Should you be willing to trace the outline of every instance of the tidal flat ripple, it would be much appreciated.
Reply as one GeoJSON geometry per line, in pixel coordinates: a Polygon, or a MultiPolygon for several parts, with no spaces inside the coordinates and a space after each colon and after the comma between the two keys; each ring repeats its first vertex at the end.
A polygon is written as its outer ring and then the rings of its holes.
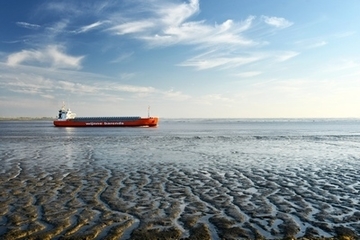
{"type": "Polygon", "coordinates": [[[4,239],[226,239],[339,238],[358,239],[360,227],[360,136],[355,134],[347,135],[298,135],[211,134],[207,131],[186,134],[177,132],[146,129],[114,130],[96,130],[96,134],[89,136],[85,129],[69,134],[63,129],[46,129],[51,132],[42,136],[5,134],[0,139],[0,205],[0,236],[4,239]],[[120,131],[116,136],[113,131],[120,131]]]}

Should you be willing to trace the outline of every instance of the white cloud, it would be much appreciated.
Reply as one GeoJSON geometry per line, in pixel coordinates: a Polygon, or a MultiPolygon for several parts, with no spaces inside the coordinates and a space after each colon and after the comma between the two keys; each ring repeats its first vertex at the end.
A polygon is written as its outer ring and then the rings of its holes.
{"type": "Polygon", "coordinates": [[[82,95],[87,94],[94,94],[99,92],[99,89],[95,86],[89,84],[85,84],[77,82],[61,81],[63,80],[57,82],[53,82],[53,88],[61,90],[66,92],[75,93],[82,95]]]}
{"type": "Polygon", "coordinates": [[[289,27],[293,25],[293,23],[283,18],[278,17],[274,17],[262,16],[262,18],[266,24],[273,26],[277,28],[285,28],[289,27]]]}
{"type": "Polygon", "coordinates": [[[249,17],[244,23],[235,23],[231,20],[228,20],[221,24],[213,26],[207,25],[202,21],[196,22],[186,22],[179,26],[171,26],[165,29],[162,34],[155,35],[154,37],[152,36],[143,37],[142,39],[149,41],[150,44],[155,45],[161,45],[165,44],[169,45],[178,43],[185,44],[200,45],[203,47],[218,46],[222,44],[227,44],[247,46],[255,45],[255,42],[240,35],[240,33],[248,29],[253,17],[249,17]]]}
{"type": "Polygon", "coordinates": [[[109,78],[101,75],[81,72],[68,71],[60,69],[54,69],[54,70],[30,66],[19,65],[18,68],[10,68],[5,65],[0,63],[0,69],[2,74],[0,76],[0,88],[5,90],[7,92],[19,93],[33,95],[49,99],[61,99],[68,95],[77,96],[85,96],[90,99],[90,98],[98,100],[103,98],[111,100],[112,99],[118,99],[120,95],[125,98],[129,98],[133,97],[138,98],[143,98],[147,96],[157,96],[159,95],[174,99],[176,97],[178,98],[183,97],[180,92],[174,92],[164,91],[148,86],[143,86],[127,85],[116,83],[116,79],[109,78]]]}
{"type": "Polygon", "coordinates": [[[199,0],[190,0],[189,4],[184,3],[177,5],[171,4],[167,4],[165,5],[161,8],[159,8],[157,13],[160,17],[162,24],[163,22],[165,26],[178,26],[182,24],[185,20],[189,18],[195,14],[199,12],[199,0]]]}
{"type": "Polygon", "coordinates": [[[219,67],[223,66],[232,67],[238,66],[250,63],[259,60],[258,58],[254,57],[220,57],[218,58],[200,59],[196,59],[188,60],[180,65],[181,66],[188,66],[195,67],[199,70],[209,69],[212,68],[219,67]]]}
{"type": "Polygon", "coordinates": [[[137,75],[134,73],[130,73],[124,72],[120,74],[120,78],[121,80],[125,80],[126,81],[131,79],[135,77],[137,75]]]}
{"type": "Polygon", "coordinates": [[[183,92],[170,90],[168,91],[161,92],[164,97],[169,100],[182,101],[187,100],[191,98],[191,96],[181,93],[183,92]]]}
{"type": "Polygon", "coordinates": [[[93,29],[94,29],[104,24],[106,22],[104,21],[98,21],[94,23],[86,26],[81,27],[78,31],[75,32],[79,33],[82,33],[90,31],[93,29]]]}
{"type": "MultiPolygon", "coordinates": [[[[141,15],[135,14],[132,18],[129,13],[126,14],[127,18],[121,14],[120,24],[117,24],[107,30],[119,35],[128,35],[132,38],[145,42],[150,47],[162,47],[176,45],[193,45],[199,50],[205,50],[210,49],[215,53],[210,56],[196,56],[185,61],[177,66],[193,67],[199,70],[215,68],[227,68],[236,67],[263,59],[266,56],[245,56],[234,52],[242,49],[262,45],[258,41],[250,38],[243,33],[251,29],[256,18],[255,16],[249,16],[243,21],[237,22],[231,19],[228,19],[221,23],[210,24],[204,20],[191,21],[191,18],[200,12],[199,0],[191,0],[180,4],[168,3],[161,4],[157,1],[147,3],[148,8],[142,8],[141,15]]],[[[279,28],[285,28],[291,26],[293,23],[283,18],[262,16],[261,19],[270,25],[279,28]]],[[[278,61],[284,61],[299,54],[291,51],[280,55],[276,55],[278,61]]]]}
{"type": "Polygon", "coordinates": [[[35,24],[34,24],[23,22],[16,22],[17,25],[21,27],[23,27],[29,29],[33,29],[35,30],[40,28],[42,26],[35,24]]]}
{"type": "Polygon", "coordinates": [[[149,4],[148,10],[141,16],[134,15],[127,18],[121,17],[121,23],[109,28],[108,30],[118,35],[131,34],[132,37],[145,42],[150,46],[154,47],[167,45],[181,44],[190,45],[212,46],[222,44],[249,45],[255,45],[255,42],[240,35],[243,32],[249,29],[255,17],[253,16],[248,17],[244,22],[235,22],[229,19],[220,24],[211,25],[204,22],[206,21],[187,21],[200,11],[198,0],[191,0],[187,3],[175,4],[166,3],[153,5],[149,4]]]}
{"type": "Polygon", "coordinates": [[[52,81],[41,76],[33,74],[22,74],[24,73],[18,74],[17,73],[11,74],[8,73],[4,76],[0,76],[0,85],[9,92],[13,92],[17,93],[37,95],[39,96],[46,95],[53,91],[54,85],[52,81]]]}
{"type": "Polygon", "coordinates": [[[127,52],[129,53],[124,53],[119,56],[115,59],[110,62],[112,63],[116,63],[121,62],[131,57],[134,53],[135,52],[127,52]]]}
{"type": "Polygon", "coordinates": [[[53,95],[43,94],[40,96],[47,99],[55,99],[55,97],[53,95]]]}
{"type": "MultiPolygon", "coordinates": [[[[266,54],[248,55],[242,53],[244,49],[262,45],[254,38],[249,37],[254,33],[244,34],[253,27],[256,16],[248,16],[244,21],[236,21],[230,18],[220,23],[212,24],[204,20],[192,20],[200,11],[199,0],[166,1],[152,0],[154,1],[130,1],[128,6],[134,4],[138,6],[130,9],[123,8],[119,9],[112,3],[91,4],[69,3],[74,9],[67,9],[64,3],[52,3],[46,4],[46,8],[63,13],[67,13],[67,17],[47,28],[50,41],[55,42],[55,38],[58,34],[67,33],[83,33],[97,29],[105,25],[110,26],[107,31],[120,37],[124,35],[144,42],[150,47],[164,47],[178,44],[195,46],[197,50],[206,52],[186,60],[177,66],[193,67],[199,70],[218,68],[232,68],[251,63],[267,58],[266,54]],[[67,31],[73,21],[72,15],[81,16],[91,13],[94,9],[94,17],[101,11],[103,20],[94,21],[94,23],[78,28],[74,31],[67,31]],[[207,54],[208,49],[214,52],[211,55],[207,54]],[[111,12],[106,12],[111,5],[111,12]],[[79,6],[87,6],[83,9],[79,6]]],[[[83,56],[76,57],[66,54],[61,46],[51,45],[41,50],[25,50],[9,55],[7,63],[10,67],[20,64],[38,64],[59,68],[80,69],[83,56]]],[[[261,16],[260,20],[271,26],[278,28],[290,27],[293,23],[283,18],[275,17],[261,16]]],[[[300,53],[290,51],[275,55],[277,61],[285,61],[300,53]]],[[[119,62],[132,55],[125,54],[111,62],[119,62]]]]}
{"type": "Polygon", "coordinates": [[[275,57],[277,61],[282,62],[286,61],[300,54],[299,52],[291,51],[284,51],[286,52],[282,52],[278,54],[275,54],[275,57]]]}
{"type": "MultiPolygon", "coordinates": [[[[253,47],[262,45],[257,39],[249,37],[254,33],[244,34],[254,26],[255,16],[249,16],[242,21],[236,21],[230,18],[219,23],[210,23],[204,20],[195,20],[195,16],[200,12],[200,0],[167,1],[157,0],[151,1],[129,1],[125,7],[119,8],[118,4],[112,2],[99,4],[84,4],[68,2],[74,9],[66,9],[66,4],[56,3],[50,3],[46,5],[48,9],[55,10],[62,14],[67,13],[66,17],[47,29],[49,33],[47,38],[53,41],[57,35],[67,33],[84,33],[108,25],[107,32],[120,37],[125,36],[141,41],[151,48],[178,45],[192,45],[198,50],[207,52],[209,48],[218,54],[204,58],[197,56],[183,62],[180,66],[188,66],[201,70],[215,68],[224,68],[235,67],[263,59],[258,57],[238,55],[234,53],[253,47]],[[82,16],[90,13],[94,10],[92,14],[99,17],[99,12],[104,13],[100,16],[105,20],[100,20],[72,31],[68,30],[73,20],[72,16],[82,16]]],[[[8,64],[13,66],[18,63],[35,61],[40,62],[50,62],[42,59],[50,59],[54,67],[68,67],[78,69],[83,57],[78,58],[69,56],[55,49],[55,51],[36,51],[30,50],[17,53],[9,57],[8,64]]],[[[260,20],[272,26],[279,28],[290,27],[293,23],[283,18],[275,17],[261,16],[260,20]]],[[[293,57],[290,55],[278,57],[279,62],[293,57]]],[[[122,61],[127,56],[123,55],[112,62],[122,61]]]]}
{"type": "Polygon", "coordinates": [[[324,46],[328,44],[326,41],[319,41],[321,42],[317,42],[306,47],[309,48],[316,48],[324,46]]]}
{"type": "Polygon", "coordinates": [[[97,83],[98,82],[92,83],[84,83],[64,81],[60,81],[53,86],[58,89],[61,89],[67,92],[71,92],[83,95],[89,94],[93,94],[101,96],[105,95],[114,97],[120,92],[134,94],[153,93],[158,91],[152,87],[147,87],[137,86],[118,84],[111,82],[101,82],[101,84],[97,83]]]}
{"type": "Polygon", "coordinates": [[[296,46],[298,46],[305,49],[309,49],[318,48],[324,46],[328,44],[329,43],[324,40],[314,39],[305,39],[301,40],[294,42],[296,46]]]}
{"type": "Polygon", "coordinates": [[[61,46],[54,45],[50,45],[43,49],[39,50],[23,50],[19,52],[15,53],[9,55],[7,59],[7,65],[14,66],[25,63],[35,64],[38,63],[45,65],[49,65],[54,68],[60,68],[81,69],[81,62],[84,56],[76,57],[70,56],[64,53],[61,46]]]}
{"type": "Polygon", "coordinates": [[[151,93],[155,92],[155,89],[152,87],[144,87],[136,86],[126,85],[114,84],[110,86],[108,87],[110,88],[105,88],[103,89],[112,90],[125,92],[134,93],[151,93]]]}
{"type": "Polygon", "coordinates": [[[118,35],[122,35],[126,34],[143,32],[155,26],[156,25],[152,22],[148,21],[132,21],[134,22],[129,22],[118,25],[113,27],[108,30],[113,31],[118,35]]]}
{"type": "Polygon", "coordinates": [[[328,72],[332,73],[340,71],[348,70],[353,69],[358,69],[360,68],[360,64],[359,60],[349,59],[336,59],[336,60],[331,62],[327,64],[323,71],[324,72],[328,72]]]}
{"type": "Polygon", "coordinates": [[[222,68],[231,68],[236,67],[247,64],[264,59],[267,56],[262,54],[256,54],[248,55],[242,54],[245,56],[238,56],[227,53],[223,54],[219,54],[215,53],[203,54],[187,60],[178,66],[194,67],[200,70],[215,68],[221,67],[222,68]]]}
{"type": "Polygon", "coordinates": [[[69,20],[67,19],[62,19],[61,21],[57,22],[51,26],[46,28],[47,32],[47,36],[43,36],[43,37],[51,38],[58,35],[59,34],[66,32],[66,30],[69,24],[69,20]]]}

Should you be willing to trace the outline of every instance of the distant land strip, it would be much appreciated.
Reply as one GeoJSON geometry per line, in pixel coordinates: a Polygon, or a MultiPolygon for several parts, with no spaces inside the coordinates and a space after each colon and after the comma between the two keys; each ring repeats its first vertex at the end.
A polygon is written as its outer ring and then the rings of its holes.
{"type": "Polygon", "coordinates": [[[49,121],[55,119],[52,117],[0,117],[0,121],[49,121]]]}

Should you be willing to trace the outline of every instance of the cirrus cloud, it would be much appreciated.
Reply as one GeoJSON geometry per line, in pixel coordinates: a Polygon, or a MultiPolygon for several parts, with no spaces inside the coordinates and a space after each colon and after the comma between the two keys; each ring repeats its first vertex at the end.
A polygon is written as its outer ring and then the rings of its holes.
{"type": "Polygon", "coordinates": [[[289,27],[293,25],[293,23],[285,19],[286,18],[276,17],[262,16],[262,18],[266,24],[267,24],[274,27],[279,28],[285,28],[289,27]]]}
{"type": "Polygon", "coordinates": [[[25,63],[32,63],[32,64],[36,63],[47,64],[54,68],[60,68],[81,69],[81,62],[84,56],[76,57],[68,55],[64,52],[61,46],[55,45],[50,45],[45,48],[38,50],[23,50],[19,52],[15,53],[9,55],[6,62],[8,66],[14,66],[25,63]]]}
{"type": "Polygon", "coordinates": [[[35,24],[33,24],[25,22],[16,22],[17,25],[21,27],[29,29],[33,29],[35,30],[40,28],[42,26],[35,24]]]}

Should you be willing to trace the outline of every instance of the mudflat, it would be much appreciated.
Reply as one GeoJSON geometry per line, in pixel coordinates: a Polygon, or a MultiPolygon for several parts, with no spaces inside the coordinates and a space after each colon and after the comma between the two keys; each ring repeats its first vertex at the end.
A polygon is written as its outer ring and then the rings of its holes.
{"type": "Polygon", "coordinates": [[[194,171],[165,164],[156,164],[151,167],[139,167],[135,170],[119,165],[112,169],[105,167],[94,167],[89,164],[83,165],[79,172],[60,165],[61,170],[49,172],[43,171],[41,165],[28,168],[27,164],[15,163],[5,173],[0,174],[1,208],[1,236],[5,239],[119,239],[245,239],[299,237],[311,239],[326,237],[347,236],[355,239],[356,233],[353,229],[359,226],[360,213],[358,207],[356,187],[346,184],[358,175],[356,171],[350,172],[328,182],[318,181],[305,170],[291,173],[290,168],[282,174],[253,169],[246,171],[234,168],[228,169],[226,174],[220,174],[213,169],[194,171]]]}
{"type": "Polygon", "coordinates": [[[215,239],[358,239],[360,231],[360,157],[359,153],[360,145],[360,126],[357,122],[278,122],[238,122],[233,120],[212,121],[164,122],[159,129],[122,129],[114,128],[101,129],[55,128],[45,122],[13,122],[0,125],[0,239],[215,239]]]}

